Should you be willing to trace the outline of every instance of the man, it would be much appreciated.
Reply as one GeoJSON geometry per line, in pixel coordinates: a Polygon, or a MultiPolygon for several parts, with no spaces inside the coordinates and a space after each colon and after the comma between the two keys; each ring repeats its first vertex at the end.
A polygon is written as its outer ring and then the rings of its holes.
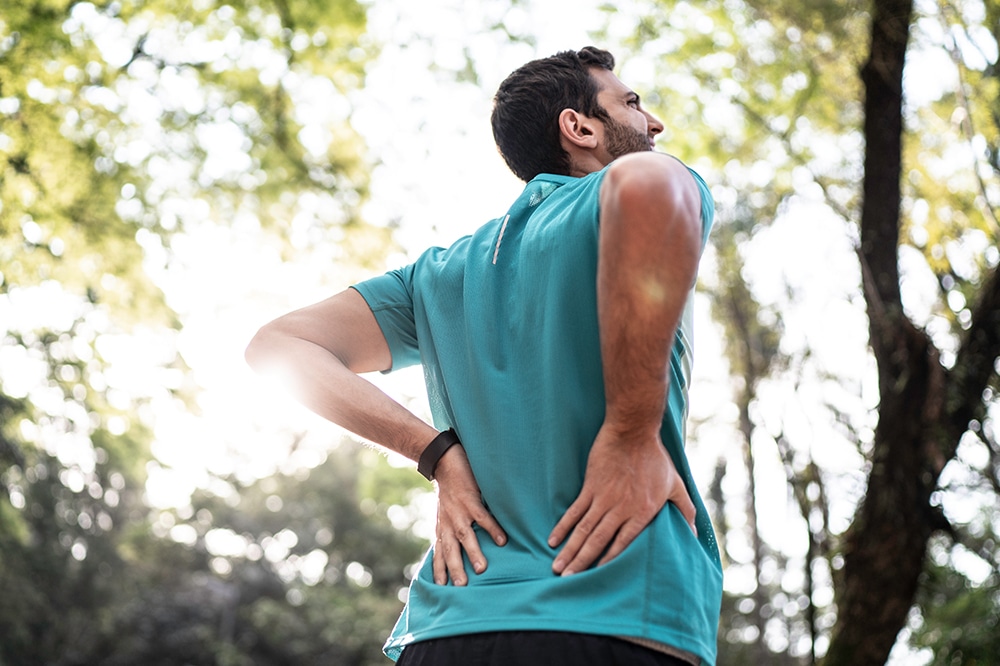
{"type": "Polygon", "coordinates": [[[247,359],[257,369],[277,364],[296,378],[305,405],[349,430],[419,462],[418,469],[438,485],[437,541],[413,581],[406,607],[384,650],[401,664],[713,664],[722,574],[711,525],[682,452],[691,347],[685,313],[714,208],[702,179],[668,155],[651,152],[663,125],[642,108],[638,96],[614,76],[612,54],[590,47],[528,63],[505,79],[496,96],[492,121],[499,150],[513,171],[529,184],[507,213],[446,249],[433,248],[409,265],[266,324],[247,348],[247,359]],[[435,430],[356,374],[394,369],[420,362],[424,367],[435,430]]]}

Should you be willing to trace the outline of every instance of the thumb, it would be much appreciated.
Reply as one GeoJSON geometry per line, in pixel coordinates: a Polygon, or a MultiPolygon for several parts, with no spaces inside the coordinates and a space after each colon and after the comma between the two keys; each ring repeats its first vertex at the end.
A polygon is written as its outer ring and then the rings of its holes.
{"type": "Polygon", "coordinates": [[[686,490],[682,485],[682,490],[679,496],[671,500],[678,508],[695,535],[697,536],[696,520],[697,510],[686,490]]]}

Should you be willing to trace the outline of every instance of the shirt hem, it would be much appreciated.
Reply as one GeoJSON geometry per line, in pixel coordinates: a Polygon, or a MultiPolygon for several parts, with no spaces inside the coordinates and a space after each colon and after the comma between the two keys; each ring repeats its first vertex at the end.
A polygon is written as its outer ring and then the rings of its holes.
{"type": "Polygon", "coordinates": [[[714,650],[687,635],[666,631],[649,632],[633,626],[621,626],[604,623],[590,624],[577,622],[568,627],[557,622],[545,622],[535,618],[524,618],[522,622],[515,618],[500,624],[493,622],[481,622],[440,625],[420,631],[407,633],[388,639],[383,649],[384,653],[395,661],[406,646],[421,641],[458,635],[487,632],[543,630],[548,631],[559,631],[615,637],[635,643],[655,650],[654,644],[671,650],[668,654],[684,659],[700,666],[714,666],[714,650]]]}

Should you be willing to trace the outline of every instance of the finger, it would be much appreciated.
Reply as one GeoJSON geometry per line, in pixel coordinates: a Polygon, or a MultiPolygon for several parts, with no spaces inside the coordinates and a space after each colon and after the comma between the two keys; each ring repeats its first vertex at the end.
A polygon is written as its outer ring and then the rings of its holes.
{"type": "Polygon", "coordinates": [[[477,510],[473,510],[473,518],[476,524],[490,535],[496,545],[501,546],[505,545],[507,539],[507,535],[493,515],[481,505],[477,510]]]}
{"type": "Polygon", "coordinates": [[[548,545],[553,548],[559,545],[587,512],[590,507],[591,501],[589,497],[581,494],[566,511],[553,529],[548,539],[548,545]]]}
{"type": "Polygon", "coordinates": [[[569,562],[573,559],[594,524],[588,518],[590,503],[589,497],[581,495],[567,510],[554,528],[548,540],[549,545],[553,548],[566,541],[553,563],[553,572],[560,576],[569,562]],[[565,540],[568,534],[570,539],[565,540]]]}
{"type": "Polygon", "coordinates": [[[477,535],[471,526],[467,528],[461,528],[456,531],[456,537],[459,543],[464,550],[473,568],[476,573],[482,573],[487,568],[487,562],[480,548],[477,535]]]}
{"type": "Polygon", "coordinates": [[[600,566],[610,561],[616,557],[628,547],[641,532],[644,528],[645,524],[640,521],[630,520],[619,529],[613,541],[597,565],[600,566]]]}
{"type": "Polygon", "coordinates": [[[672,498],[670,501],[676,505],[682,514],[696,536],[698,535],[696,523],[697,510],[691,499],[689,494],[685,490],[680,497],[672,498]]]}
{"type": "Polygon", "coordinates": [[[434,582],[439,585],[446,585],[448,578],[442,548],[442,539],[438,538],[432,553],[432,569],[434,582]]]}
{"type": "Polygon", "coordinates": [[[562,560],[567,562],[560,575],[567,576],[585,570],[590,567],[605,549],[615,536],[621,524],[613,519],[609,514],[605,514],[592,528],[587,515],[580,521],[574,530],[564,550],[557,558],[557,562],[562,560]],[[565,551],[575,541],[579,544],[575,554],[571,556],[565,551]]]}
{"type": "Polygon", "coordinates": [[[459,586],[464,586],[467,582],[466,574],[462,554],[462,549],[458,541],[453,537],[446,537],[442,542],[443,557],[448,576],[454,585],[459,586]]]}

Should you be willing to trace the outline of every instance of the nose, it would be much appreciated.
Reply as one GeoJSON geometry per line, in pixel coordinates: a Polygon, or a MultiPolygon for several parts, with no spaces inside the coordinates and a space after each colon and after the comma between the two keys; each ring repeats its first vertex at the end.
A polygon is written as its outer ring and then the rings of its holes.
{"type": "Polygon", "coordinates": [[[648,131],[651,136],[655,136],[663,131],[664,127],[663,123],[658,119],[647,111],[644,112],[647,118],[647,125],[648,131]]]}

